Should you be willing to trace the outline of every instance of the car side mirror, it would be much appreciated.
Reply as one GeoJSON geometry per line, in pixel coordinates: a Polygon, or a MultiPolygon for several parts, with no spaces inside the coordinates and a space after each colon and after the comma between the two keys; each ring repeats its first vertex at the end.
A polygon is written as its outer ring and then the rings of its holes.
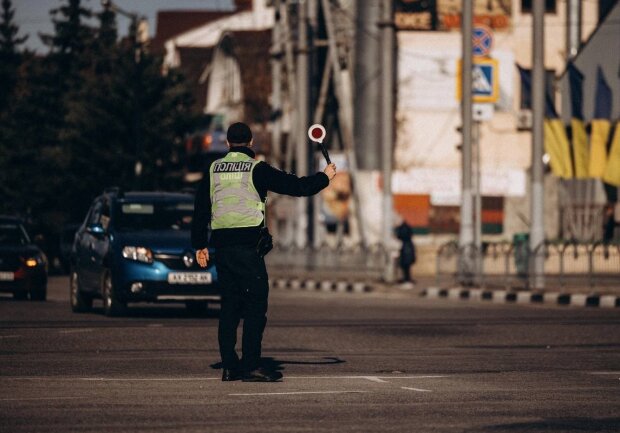
{"type": "Polygon", "coordinates": [[[87,226],[86,231],[92,235],[96,237],[103,237],[106,233],[104,228],[103,228],[102,224],[98,223],[94,223],[96,224],[91,224],[87,226]]]}

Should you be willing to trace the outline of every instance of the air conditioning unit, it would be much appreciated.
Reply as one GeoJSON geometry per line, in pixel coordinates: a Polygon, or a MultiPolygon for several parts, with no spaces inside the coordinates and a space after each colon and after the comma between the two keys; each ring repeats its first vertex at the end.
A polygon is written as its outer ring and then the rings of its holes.
{"type": "Polygon", "coordinates": [[[523,109],[518,111],[517,118],[517,130],[522,131],[528,131],[532,129],[532,111],[523,109]]]}

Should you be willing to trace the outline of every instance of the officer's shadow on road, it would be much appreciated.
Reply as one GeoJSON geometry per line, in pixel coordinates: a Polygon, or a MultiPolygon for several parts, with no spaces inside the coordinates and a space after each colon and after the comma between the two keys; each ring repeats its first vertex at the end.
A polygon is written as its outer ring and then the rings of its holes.
{"type": "MultiPolygon", "coordinates": [[[[285,369],[284,365],[333,365],[345,363],[346,361],[336,357],[324,357],[319,361],[298,361],[282,360],[276,359],[272,357],[261,357],[261,367],[268,369],[272,371],[280,371],[285,369]]],[[[221,369],[223,363],[219,362],[209,365],[213,369],[221,369]]]]}

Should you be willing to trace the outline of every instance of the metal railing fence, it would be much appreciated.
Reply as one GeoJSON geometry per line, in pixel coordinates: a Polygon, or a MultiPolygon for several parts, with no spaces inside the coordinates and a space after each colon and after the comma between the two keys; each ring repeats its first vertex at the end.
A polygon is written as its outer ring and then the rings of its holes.
{"type": "Polygon", "coordinates": [[[606,243],[602,242],[586,243],[574,241],[545,241],[532,250],[526,242],[485,242],[479,250],[474,244],[461,247],[454,241],[442,245],[438,251],[436,261],[436,283],[439,287],[455,284],[484,287],[498,287],[514,289],[531,289],[531,282],[537,277],[542,277],[546,288],[587,287],[591,289],[620,288],[620,243],[606,243]],[[535,275],[533,263],[537,257],[542,257],[544,264],[542,275],[535,275]]]}

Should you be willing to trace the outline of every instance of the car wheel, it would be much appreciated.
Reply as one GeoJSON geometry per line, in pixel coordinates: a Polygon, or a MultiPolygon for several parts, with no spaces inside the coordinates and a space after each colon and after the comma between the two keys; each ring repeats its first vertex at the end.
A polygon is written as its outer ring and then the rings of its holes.
{"type": "Polygon", "coordinates": [[[78,276],[76,271],[72,271],[70,274],[70,299],[71,307],[72,311],[76,313],[89,311],[92,307],[92,303],[93,301],[91,296],[84,294],[81,290],[79,283],[78,276]]]}
{"type": "Polygon", "coordinates": [[[48,285],[44,284],[36,287],[33,287],[30,291],[30,300],[33,301],[46,301],[47,293],[47,286],[48,285]]]}
{"type": "Polygon", "coordinates": [[[201,316],[206,314],[208,309],[208,302],[202,301],[186,301],[185,303],[187,311],[192,315],[199,315],[201,316]]]}
{"type": "Polygon", "coordinates": [[[112,281],[112,277],[111,273],[108,269],[104,274],[102,281],[102,290],[101,290],[103,301],[104,310],[104,314],[109,317],[122,315],[125,311],[126,307],[126,303],[119,301],[115,292],[112,281]]]}

